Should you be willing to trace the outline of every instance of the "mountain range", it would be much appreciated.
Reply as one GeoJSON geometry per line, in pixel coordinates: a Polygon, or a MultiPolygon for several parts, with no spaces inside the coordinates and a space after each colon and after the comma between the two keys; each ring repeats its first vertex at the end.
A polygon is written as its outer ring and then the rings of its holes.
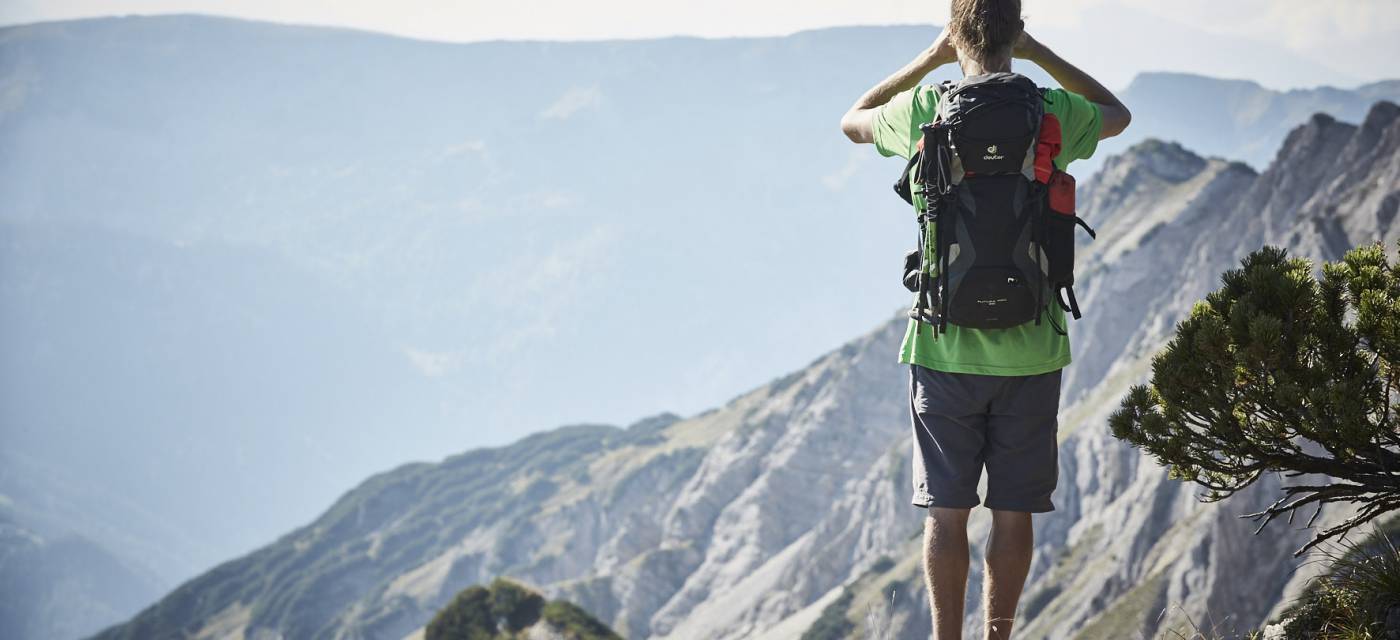
{"type": "MultiPolygon", "coordinates": [[[[910,505],[907,372],[892,361],[904,322],[896,319],[793,372],[690,419],[664,414],[623,428],[584,424],[533,435],[506,447],[474,450],[435,464],[413,464],[371,477],[315,520],[270,545],[192,580],[131,621],[99,638],[161,638],[188,631],[193,637],[406,638],[457,590],[505,574],[580,604],[629,638],[797,638],[828,610],[856,621],[854,637],[926,638],[930,633],[918,559],[921,512],[910,505]]],[[[1258,534],[1237,516],[1272,501],[1280,480],[1271,476],[1221,504],[1201,504],[1192,488],[1109,435],[1104,421],[1129,385],[1144,378],[1150,355],[1167,340],[1176,321],[1252,248],[1267,243],[1284,244],[1300,254],[1325,260],[1358,243],[1400,241],[1400,106],[1381,101],[1356,126],[1319,114],[1289,133],[1273,164],[1260,173],[1239,162],[1204,158],[1175,143],[1145,141],[1106,161],[1100,174],[1081,188],[1081,213],[1101,230],[1080,256],[1086,318],[1074,326],[1075,356],[1062,413],[1057,511],[1038,517],[1037,550],[1017,634],[1025,638],[1150,638],[1200,625],[1228,634],[1256,629],[1279,611],[1317,564],[1290,556],[1311,533],[1298,527],[1272,526],[1258,534]]],[[[974,609],[966,620],[969,634],[980,626],[974,609]]],[[[979,541],[988,522],[979,516],[973,526],[979,541]]],[[[1346,513],[1325,511],[1323,523],[1346,513]]]]}
{"type": "MultiPolygon", "coordinates": [[[[125,617],[149,599],[215,564],[271,542],[375,470],[486,444],[502,444],[549,425],[673,411],[695,418],[644,420],[646,437],[689,443],[662,447],[684,477],[736,425],[780,430],[701,409],[817,359],[825,349],[882,322],[903,299],[892,266],[912,234],[905,210],[887,191],[897,167],[843,141],[834,122],[854,97],[927,43],[927,27],[831,29],[778,38],[550,43],[430,43],[346,30],[283,26],[193,15],[86,20],[0,28],[0,390],[0,504],[6,530],[4,577],[80,540],[122,584],[94,579],[76,591],[100,605],[61,633],[70,638],[125,617]]],[[[1125,145],[1156,135],[1261,168],[1289,129],[1317,110],[1358,122],[1376,99],[1400,99],[1400,82],[1278,93],[1248,82],[1146,72],[1122,92],[1137,120],[1125,145]]],[[[733,567],[710,568],[674,603],[657,595],[619,595],[605,566],[591,560],[524,577],[568,594],[634,634],[680,628],[733,567]]],[[[1109,398],[1101,376],[1132,377],[1116,348],[1145,354],[1156,338],[1090,318],[1078,341],[1066,398],[1109,398]]],[[[902,403],[880,377],[856,421],[893,421],[860,437],[865,448],[897,435],[902,403]]],[[[824,505],[812,496],[792,503],[815,510],[755,536],[771,546],[816,525],[824,505]]],[[[630,446],[606,427],[581,427],[579,458],[630,446]]],[[[15,593],[71,593],[62,567],[16,583],[15,593]]],[[[1152,197],[1194,197],[1193,178],[1133,204],[1157,217],[1178,215],[1152,197]]],[[[386,627],[399,630],[436,604],[434,587],[414,587],[413,605],[386,627]]],[[[753,615],[758,626],[812,602],[800,593],[753,615]]],[[[541,468],[542,484],[509,476],[512,490],[573,487],[541,468]]],[[[1331,237],[1363,237],[1371,226],[1355,221],[1325,225],[1331,237]]],[[[873,336],[863,341],[871,363],[889,366],[893,352],[873,336]]],[[[517,566],[512,561],[461,572],[444,586],[517,566]]],[[[1115,166],[1107,163],[1092,198],[1111,199],[1115,166]]],[[[1171,145],[1153,143],[1122,158],[1170,157],[1171,145]]],[[[702,533],[724,504],[705,504],[691,525],[702,533]]],[[[248,624],[279,626],[283,619],[258,605],[248,624]]],[[[1345,203],[1395,210],[1356,189],[1345,203]]],[[[1247,166],[1198,157],[1200,164],[1252,175],[1247,166]]],[[[840,568],[805,587],[829,595],[840,568]]],[[[703,550],[665,547],[685,567],[703,550]]],[[[636,548],[675,541],[649,532],[636,548]]],[[[1314,231],[1297,241],[1331,251],[1314,231]]],[[[759,477],[712,470],[734,484],[759,477]]],[[[493,510],[462,522],[500,521],[493,510]]],[[[370,585],[403,566],[374,571],[370,585]]],[[[1115,272],[1143,266],[1105,262],[1115,272]]],[[[1152,321],[1174,318],[1169,304],[1152,321]]]]}

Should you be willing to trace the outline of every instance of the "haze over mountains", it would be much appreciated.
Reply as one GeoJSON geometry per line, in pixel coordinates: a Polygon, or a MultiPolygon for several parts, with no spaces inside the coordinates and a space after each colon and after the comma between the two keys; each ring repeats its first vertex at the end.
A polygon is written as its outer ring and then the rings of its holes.
{"type": "MultiPolygon", "coordinates": [[[[112,556],[116,564],[165,588],[299,525],[369,474],[412,460],[429,460],[561,423],[616,422],[665,411],[691,415],[811,361],[830,348],[885,321],[905,299],[892,269],[912,235],[906,209],[887,189],[898,167],[844,141],[834,123],[855,96],[926,44],[926,28],[834,29],[779,38],[578,43],[428,43],[357,32],[178,16],[82,21],[0,28],[0,361],[0,504],[17,549],[44,549],[74,533],[112,556]]],[[[1284,132],[1318,109],[1357,122],[1377,98],[1400,99],[1400,83],[1286,93],[1192,76],[1146,74],[1125,92],[1138,120],[1131,138],[1160,134],[1261,167],[1284,132]],[[1190,95],[1198,111],[1167,100],[1190,95]]],[[[871,362],[893,363],[893,351],[872,348],[871,362]]]]}
{"type": "MultiPolygon", "coordinates": [[[[1124,87],[1142,70],[1174,71],[1224,78],[1248,78],[1275,89],[1309,88],[1322,85],[1348,87],[1394,77],[1390,61],[1400,57],[1400,10],[1381,0],[1323,4],[1301,0],[1238,0],[1227,3],[1193,0],[1163,3],[1152,0],[1024,0],[1022,8],[1030,31],[1073,60],[1091,61],[1096,77],[1112,88],[1124,87]]],[[[392,5],[292,3],[263,0],[221,1],[211,5],[207,0],[108,0],[97,4],[80,0],[12,0],[0,6],[0,24],[6,25],[111,15],[198,12],[282,23],[347,27],[441,42],[475,42],[501,40],[557,41],[643,39],[689,36],[718,38],[783,36],[800,31],[855,25],[909,25],[924,31],[925,45],[949,13],[948,3],[875,0],[864,3],[722,0],[700,3],[647,3],[634,0],[599,0],[584,4],[552,0],[527,5],[493,4],[488,12],[474,4],[446,4],[425,0],[403,0],[392,5]]]]}

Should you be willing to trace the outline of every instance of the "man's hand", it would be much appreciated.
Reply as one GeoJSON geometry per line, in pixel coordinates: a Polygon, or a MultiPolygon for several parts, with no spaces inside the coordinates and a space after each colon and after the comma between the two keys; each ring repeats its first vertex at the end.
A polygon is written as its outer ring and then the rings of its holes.
{"type": "Polygon", "coordinates": [[[940,66],[957,62],[957,50],[953,44],[949,30],[944,28],[929,49],[929,54],[934,64],[940,66]]]}
{"type": "Polygon", "coordinates": [[[1027,32],[1023,30],[1015,44],[1013,50],[1013,57],[1017,59],[1022,59],[1034,62],[1038,59],[1044,50],[1044,46],[1036,40],[1027,32]]]}
{"type": "Polygon", "coordinates": [[[1101,118],[1100,140],[1120,134],[1131,122],[1131,113],[1110,91],[1087,74],[1061,58],[1046,46],[1040,43],[1027,33],[1023,31],[1014,46],[1013,57],[1033,62],[1050,74],[1064,89],[1081,95],[1098,106],[1101,118]]]}
{"type": "Polygon", "coordinates": [[[873,121],[875,110],[886,103],[895,95],[913,87],[929,73],[940,66],[957,61],[957,53],[946,28],[926,50],[901,69],[863,94],[841,119],[841,129],[850,140],[859,143],[873,143],[873,121]]]}

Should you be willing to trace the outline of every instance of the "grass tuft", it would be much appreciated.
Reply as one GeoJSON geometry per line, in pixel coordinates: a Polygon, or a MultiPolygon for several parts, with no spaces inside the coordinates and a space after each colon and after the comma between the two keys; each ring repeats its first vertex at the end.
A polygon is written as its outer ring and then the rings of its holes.
{"type": "Polygon", "coordinates": [[[1283,637],[1310,640],[1380,640],[1388,637],[1388,633],[1400,631],[1400,575],[1400,548],[1396,541],[1400,536],[1400,522],[1392,521],[1386,530],[1379,530],[1358,543],[1344,542],[1327,546],[1322,552],[1323,560],[1331,565],[1328,571],[1314,580],[1300,598],[1284,613],[1282,626],[1283,637]]]}

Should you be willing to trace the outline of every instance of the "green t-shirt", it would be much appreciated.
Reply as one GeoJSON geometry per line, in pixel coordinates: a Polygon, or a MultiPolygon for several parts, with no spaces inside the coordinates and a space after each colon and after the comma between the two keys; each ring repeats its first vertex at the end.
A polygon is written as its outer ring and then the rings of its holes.
{"type": "MultiPolygon", "coordinates": [[[[917,321],[911,319],[901,347],[900,362],[947,372],[1013,376],[1041,374],[1057,370],[1069,364],[1071,359],[1068,337],[1055,331],[1050,322],[1043,322],[1038,326],[1033,322],[1006,329],[975,329],[948,325],[946,333],[938,334],[932,325],[924,324],[922,331],[916,331],[917,321]]],[[[938,106],[937,87],[924,85],[902,92],[876,111],[874,121],[874,144],[883,156],[911,157],[921,136],[920,125],[933,120],[938,106]]],[[[1054,89],[1045,93],[1045,110],[1058,118],[1062,131],[1062,148],[1053,163],[1063,171],[1071,161],[1090,157],[1095,150],[1101,129],[1101,113],[1097,106],[1080,95],[1061,89],[1054,89]]],[[[1062,309],[1052,303],[1050,314],[1056,325],[1067,328],[1062,309]]]]}

